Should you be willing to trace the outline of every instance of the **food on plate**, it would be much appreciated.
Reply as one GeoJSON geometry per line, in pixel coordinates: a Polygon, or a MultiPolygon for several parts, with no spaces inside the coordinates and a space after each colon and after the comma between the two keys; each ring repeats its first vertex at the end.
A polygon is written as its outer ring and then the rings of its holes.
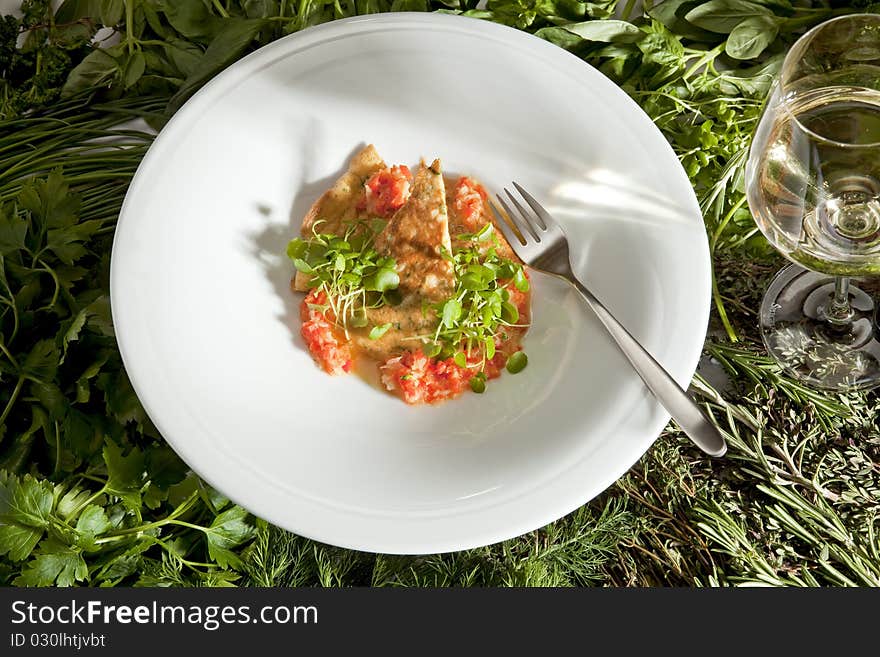
{"type": "Polygon", "coordinates": [[[459,395],[469,389],[480,394],[504,370],[517,374],[528,362],[520,345],[530,323],[530,286],[527,274],[494,222],[483,186],[474,177],[444,177],[439,158],[412,169],[404,165],[387,166],[371,144],[353,157],[346,172],[315,202],[303,220],[301,236],[290,241],[287,252],[297,270],[291,281],[293,291],[306,293],[301,305],[302,335],[315,362],[328,374],[339,375],[366,367],[377,368],[383,387],[410,404],[436,403],[459,395]]]}

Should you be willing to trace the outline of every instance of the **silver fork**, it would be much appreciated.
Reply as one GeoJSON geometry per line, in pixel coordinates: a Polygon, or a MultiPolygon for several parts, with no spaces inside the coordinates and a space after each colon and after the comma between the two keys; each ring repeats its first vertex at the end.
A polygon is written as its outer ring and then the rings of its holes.
{"type": "Polygon", "coordinates": [[[711,456],[720,457],[726,453],[727,446],[724,438],[693,400],[655,359],[584,285],[576,277],[571,268],[568,241],[555,219],[527,192],[517,182],[512,183],[533,212],[529,212],[509,190],[504,189],[510,204],[499,194],[497,199],[523,239],[514,232],[493,204],[489,204],[498,220],[498,224],[513,249],[524,263],[534,269],[568,281],[576,288],[605,327],[644,382],[694,444],[711,456]]]}

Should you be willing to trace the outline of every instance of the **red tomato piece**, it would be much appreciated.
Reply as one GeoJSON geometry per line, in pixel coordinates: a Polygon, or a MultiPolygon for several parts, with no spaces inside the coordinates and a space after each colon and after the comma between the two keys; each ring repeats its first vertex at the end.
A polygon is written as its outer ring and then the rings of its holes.
{"type": "Polygon", "coordinates": [[[456,211],[466,225],[472,230],[476,230],[480,225],[480,219],[483,214],[487,194],[483,186],[467,176],[462,176],[458,181],[454,189],[454,205],[456,211]]]}
{"type": "Polygon", "coordinates": [[[300,309],[302,321],[301,334],[313,358],[320,367],[329,374],[336,375],[350,372],[353,365],[352,353],[348,344],[339,338],[337,331],[332,322],[327,316],[328,311],[311,306],[324,306],[328,303],[326,293],[311,290],[302,303],[300,309]]]}
{"type": "Polygon", "coordinates": [[[368,179],[365,184],[365,198],[363,202],[363,207],[370,215],[388,218],[397,210],[405,204],[411,194],[412,174],[407,166],[400,165],[380,170],[368,179]]]}
{"type": "Polygon", "coordinates": [[[439,360],[427,358],[422,351],[418,350],[387,361],[380,369],[383,383],[387,389],[401,397],[406,403],[414,405],[428,403],[434,403],[458,396],[467,388],[471,378],[477,373],[477,369],[457,366],[453,359],[439,360]]]}

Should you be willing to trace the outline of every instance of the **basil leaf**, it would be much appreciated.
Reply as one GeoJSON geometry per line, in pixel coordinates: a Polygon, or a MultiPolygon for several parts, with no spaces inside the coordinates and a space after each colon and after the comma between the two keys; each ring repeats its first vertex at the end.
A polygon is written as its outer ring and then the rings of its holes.
{"type": "Polygon", "coordinates": [[[123,86],[128,89],[135,85],[145,72],[146,66],[146,62],[145,57],[142,51],[138,50],[130,55],[126,63],[123,75],[123,86]]]}
{"type": "Polygon", "coordinates": [[[115,26],[122,21],[125,8],[124,0],[102,0],[100,4],[100,15],[103,25],[108,26],[115,26]]]}
{"type": "Polygon", "coordinates": [[[634,43],[645,36],[633,23],[625,21],[608,19],[599,21],[589,21],[564,25],[563,29],[588,41],[611,43],[634,43]]]}
{"type": "Polygon", "coordinates": [[[772,11],[757,4],[744,0],[712,0],[698,6],[686,14],[685,19],[697,26],[716,33],[729,34],[745,19],[756,16],[773,16],[772,11]]]}
{"type": "Polygon", "coordinates": [[[744,20],[736,26],[730,34],[725,46],[725,52],[733,58],[742,60],[755,58],[759,55],[775,40],[779,30],[779,20],[771,16],[754,16],[744,20]]]}
{"type": "Polygon", "coordinates": [[[118,62],[110,55],[102,49],[96,48],[83,59],[70,73],[61,91],[62,97],[70,96],[82,90],[107,84],[115,78],[120,69],[118,62]]]}
{"type": "Polygon", "coordinates": [[[195,69],[185,81],[178,91],[169,102],[169,108],[176,111],[195,91],[216,74],[240,57],[266,23],[260,19],[251,19],[229,18],[221,22],[222,27],[213,39],[195,69]]]}

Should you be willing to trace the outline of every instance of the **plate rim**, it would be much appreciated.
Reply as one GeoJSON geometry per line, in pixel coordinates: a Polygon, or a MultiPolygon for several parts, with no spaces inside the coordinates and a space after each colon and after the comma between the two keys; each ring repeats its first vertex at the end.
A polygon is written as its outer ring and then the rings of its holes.
{"type": "MultiPolygon", "coordinates": [[[[485,546],[516,537],[564,517],[602,493],[637,463],[658,438],[671,417],[663,408],[653,415],[655,421],[644,427],[644,439],[631,442],[617,469],[610,468],[605,478],[582,483],[577,493],[569,489],[566,496],[555,495],[556,504],[525,512],[515,504],[519,496],[460,514],[443,514],[441,518],[460,517],[473,527],[467,537],[447,537],[434,531],[428,539],[414,529],[405,540],[399,533],[389,540],[369,526],[386,516],[370,516],[365,526],[362,515],[312,499],[300,500],[305,507],[319,508],[325,519],[317,522],[304,522],[296,529],[277,504],[253,505],[248,503],[261,495],[249,495],[240,490],[230,495],[228,482],[218,483],[214,473],[223,470],[215,461],[213,468],[202,468],[211,458],[193,457],[193,451],[186,447],[187,440],[170,437],[175,431],[165,431],[146,381],[138,380],[136,358],[125,345],[125,312],[112,299],[119,298],[123,268],[119,261],[117,245],[125,227],[125,221],[143,180],[166,145],[172,143],[176,126],[185,124],[195,113],[215,100],[247,70],[254,72],[302,49],[364,32],[373,24],[389,30],[396,25],[401,29],[436,29],[443,24],[471,33],[485,32],[514,47],[533,48],[549,59],[557,59],[576,76],[592,76],[591,84],[604,86],[603,92],[615,96],[647,121],[662,135],[641,107],[618,86],[591,65],[565,50],[526,32],[507,26],[475,18],[446,14],[411,12],[396,12],[338,19],[285,36],[262,47],[235,62],[215,76],[181,106],[159,133],[138,167],[121,207],[111,249],[110,272],[111,314],[121,358],[132,386],[145,411],[164,439],[199,477],[255,515],[303,537],[353,550],[391,554],[423,554],[451,552],[485,546]],[[511,505],[521,512],[499,526],[486,527],[467,516],[481,516],[500,505],[511,505]],[[361,538],[351,537],[351,532],[326,530],[328,526],[339,527],[338,523],[326,521],[328,511],[349,526],[358,525],[363,532],[361,538]]],[[[711,307],[711,261],[707,236],[704,229],[698,259],[704,274],[699,281],[703,293],[692,299],[693,326],[701,326],[700,339],[686,349],[688,356],[668,368],[681,385],[688,384],[696,371],[705,341],[711,307]]],[[[678,174],[689,191],[687,214],[702,218],[695,192],[668,141],[657,142],[678,165],[678,174]]],[[[440,520],[436,515],[407,519],[411,526],[429,527],[440,520]]],[[[230,461],[229,457],[217,451],[213,456],[230,461]]]]}

